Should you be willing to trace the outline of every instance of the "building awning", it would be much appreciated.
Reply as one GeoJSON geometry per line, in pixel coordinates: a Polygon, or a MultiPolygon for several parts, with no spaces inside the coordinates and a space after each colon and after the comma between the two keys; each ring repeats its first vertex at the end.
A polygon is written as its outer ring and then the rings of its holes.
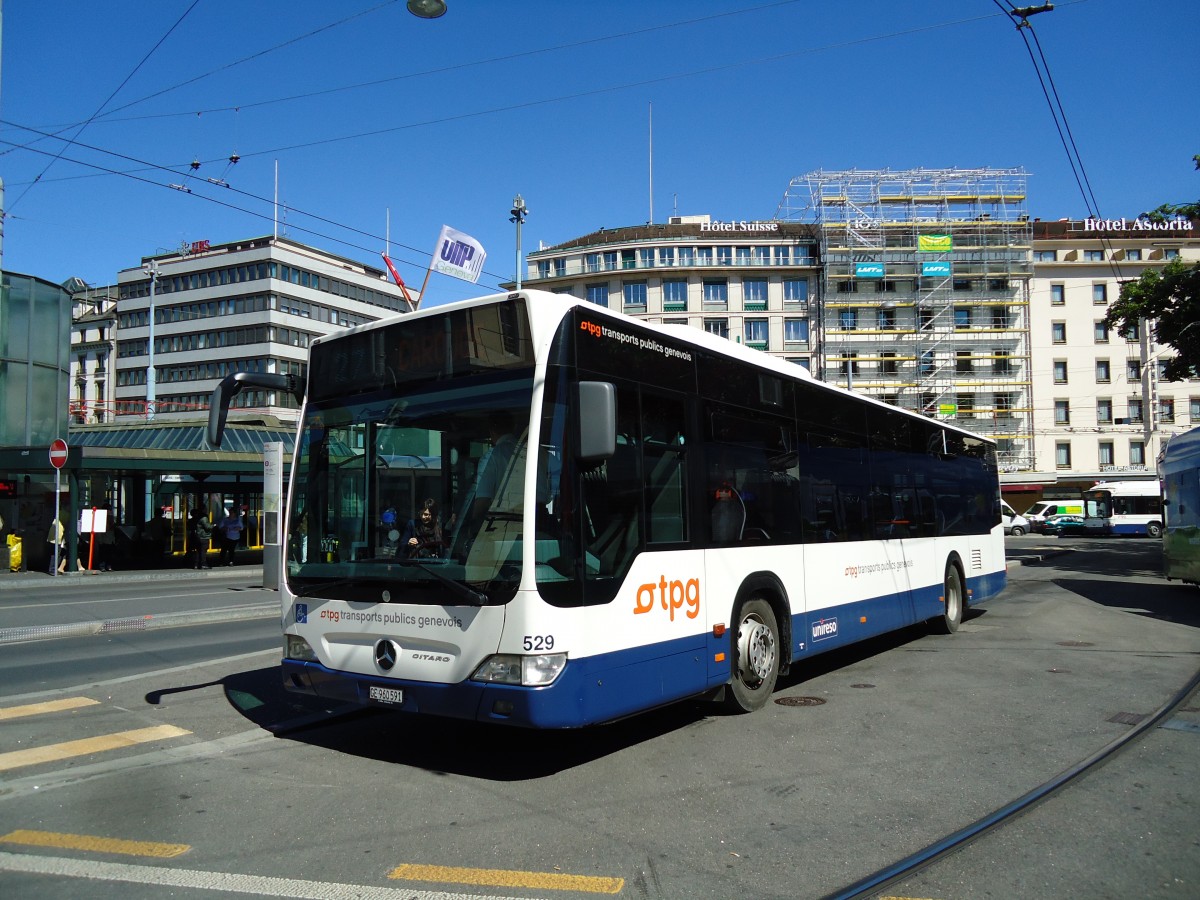
{"type": "MultiPolygon", "coordinates": [[[[198,422],[132,425],[86,426],[69,432],[67,469],[79,471],[110,471],[154,473],[261,473],[264,445],[271,442],[282,442],[286,458],[290,459],[297,435],[292,428],[231,423],[227,426],[222,447],[216,451],[207,445],[205,425],[198,422]]],[[[47,447],[0,448],[0,471],[44,474],[53,474],[47,447]]]]}

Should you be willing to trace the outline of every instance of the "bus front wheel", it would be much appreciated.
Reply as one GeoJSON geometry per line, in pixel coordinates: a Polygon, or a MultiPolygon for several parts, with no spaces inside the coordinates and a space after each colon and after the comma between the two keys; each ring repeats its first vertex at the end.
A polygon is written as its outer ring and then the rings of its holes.
{"type": "Polygon", "coordinates": [[[740,605],[736,618],[737,626],[733,644],[733,674],[726,696],[727,707],[736,712],[751,712],[765,706],[778,678],[780,653],[778,624],[772,607],[763,598],[755,597],[740,605]]]}
{"type": "Polygon", "coordinates": [[[946,565],[943,590],[943,613],[929,621],[935,631],[942,634],[954,634],[962,621],[965,593],[961,574],[955,563],[951,562],[946,565]]]}

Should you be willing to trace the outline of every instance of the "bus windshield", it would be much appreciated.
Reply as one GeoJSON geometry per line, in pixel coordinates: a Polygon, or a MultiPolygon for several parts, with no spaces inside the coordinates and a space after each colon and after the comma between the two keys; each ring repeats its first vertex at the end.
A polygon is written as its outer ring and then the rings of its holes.
{"type": "Polygon", "coordinates": [[[382,378],[360,368],[341,372],[350,337],[330,346],[330,359],[321,358],[321,347],[313,347],[313,386],[303,413],[290,493],[285,577],[294,595],[352,601],[444,605],[507,603],[515,593],[519,580],[527,433],[533,397],[533,367],[522,348],[528,345],[527,332],[489,349],[474,333],[493,333],[468,317],[449,315],[395,325],[364,336],[361,360],[369,366],[373,355],[387,371],[382,378]],[[423,330],[438,334],[437,344],[425,343],[423,366],[391,358],[390,348],[404,345],[423,330]],[[319,386],[314,379],[337,366],[340,372],[319,386]],[[330,391],[328,381],[336,376],[343,388],[330,391]],[[372,355],[372,347],[389,348],[372,355]]]}
{"type": "Polygon", "coordinates": [[[532,398],[531,376],[481,382],[477,379],[403,393],[391,391],[346,402],[311,404],[305,412],[291,498],[286,578],[295,594],[349,600],[449,604],[482,594],[491,602],[503,602],[514,594],[519,578],[519,537],[524,485],[525,435],[532,398]]]}

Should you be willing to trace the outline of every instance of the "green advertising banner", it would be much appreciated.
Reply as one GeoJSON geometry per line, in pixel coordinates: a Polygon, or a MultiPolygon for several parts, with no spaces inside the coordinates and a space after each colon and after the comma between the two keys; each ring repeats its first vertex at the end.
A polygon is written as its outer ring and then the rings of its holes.
{"type": "Polygon", "coordinates": [[[943,234],[923,234],[918,236],[918,252],[950,252],[952,249],[952,236],[943,234]]]}

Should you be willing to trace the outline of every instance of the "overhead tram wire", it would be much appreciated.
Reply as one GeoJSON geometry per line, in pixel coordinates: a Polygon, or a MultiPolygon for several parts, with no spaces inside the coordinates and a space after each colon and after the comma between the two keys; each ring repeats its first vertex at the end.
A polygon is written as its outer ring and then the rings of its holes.
{"type": "MultiPolygon", "coordinates": [[[[209,71],[120,106],[102,115],[94,115],[88,122],[98,118],[102,121],[126,121],[142,117],[130,117],[130,119],[113,119],[112,116],[119,112],[154,98],[194,83],[221,72],[261,57],[344,24],[354,19],[374,12],[386,6],[399,2],[399,0],[387,0],[383,3],[328,24],[274,46],[218,67],[209,71]]],[[[80,123],[60,126],[52,135],[57,136],[80,123]]],[[[201,110],[179,115],[199,115],[205,111],[201,110]]],[[[0,154],[1,155],[19,147],[14,147],[0,154]]],[[[219,110],[227,111],[236,107],[219,110]]],[[[199,0],[193,3],[194,7],[199,0]]]]}
{"type": "MultiPolygon", "coordinates": [[[[1053,10],[1053,5],[1048,3],[1040,7],[1017,7],[1009,0],[1005,0],[1008,9],[998,0],[992,0],[1014,24],[1024,43],[1048,105],[1063,147],[1088,214],[1096,220],[1103,220],[1098,201],[1093,190],[1067,118],[1066,112],[1050,71],[1049,65],[1033,25],[1029,21],[1029,16],[1053,10]],[[1035,45],[1031,47],[1026,31],[1032,36],[1035,45]]],[[[1110,253],[1106,254],[1110,272],[1119,283],[1123,278],[1120,265],[1110,253]]],[[[1107,232],[1101,231],[1098,239],[1110,252],[1113,248],[1107,232]]]]}
{"type": "Polygon", "coordinates": [[[25,188],[18,197],[7,206],[6,212],[11,211],[43,177],[74,141],[103,110],[108,104],[132,78],[200,2],[200,0],[194,0],[191,4],[169,29],[159,39],[88,119],[78,125],[78,129],[73,138],[66,139],[58,154],[53,157],[42,170],[25,188]]]}
{"type": "MultiPolygon", "coordinates": [[[[441,124],[605,94],[754,65],[773,62],[798,56],[840,49],[983,21],[994,17],[994,14],[950,21],[779,54],[667,75],[641,81],[609,86],[562,96],[547,98],[384,128],[240,154],[241,159],[278,153],[392,133],[415,128],[441,124]]],[[[205,164],[223,162],[225,158],[215,158],[200,161],[205,164]]],[[[246,109],[244,105],[210,110],[246,109]]],[[[194,111],[169,115],[195,115],[194,111]]]]}
{"type": "MultiPolygon", "coordinates": [[[[993,18],[989,15],[969,18],[821,46],[660,76],[639,81],[607,86],[560,96],[545,98],[417,122],[310,141],[240,154],[242,159],[285,152],[398,132],[415,128],[441,124],[596,96],[756,65],[780,61],[798,56],[839,49],[956,26],[993,18]]],[[[221,162],[219,158],[202,162],[221,162]]]]}
{"type": "MultiPolygon", "coordinates": [[[[182,185],[166,183],[137,175],[133,173],[110,169],[95,163],[64,157],[65,162],[97,170],[110,175],[118,175],[147,185],[174,190],[240,213],[271,221],[272,215],[259,212],[203,194],[198,193],[182,185]]],[[[376,253],[373,249],[339,238],[297,225],[289,225],[296,230],[371,254],[376,253]]],[[[26,151],[48,156],[53,156],[49,151],[26,147],[26,151]]],[[[369,237],[382,240],[380,236],[359,232],[369,237]]],[[[424,265],[408,260],[401,260],[409,265],[424,265]]],[[[356,229],[338,225],[352,231],[356,229]]],[[[0,141],[12,145],[10,141],[0,141]]]]}
{"type": "MultiPolygon", "coordinates": [[[[142,167],[141,171],[160,171],[179,178],[194,180],[197,184],[223,188],[250,199],[269,204],[274,204],[274,200],[232,186],[220,179],[210,179],[185,170],[192,166],[174,168],[154,163],[124,154],[80,142],[73,142],[77,147],[137,164],[142,167]]],[[[355,228],[289,205],[288,209],[301,215],[374,240],[380,239],[378,235],[355,228]]],[[[77,160],[67,160],[74,163],[98,169],[103,174],[133,175],[133,172],[115,170],[77,160]]],[[[51,138],[56,137],[46,132],[8,120],[0,119],[0,123],[51,138]]],[[[392,241],[398,246],[419,254],[423,251],[396,241],[392,241]]],[[[48,153],[24,147],[31,152],[48,153]]]]}
{"type": "MultiPolygon", "coordinates": [[[[612,34],[546,47],[397,75],[379,79],[242,104],[193,110],[113,118],[115,113],[143,101],[135,101],[113,110],[102,118],[109,122],[137,121],[160,118],[171,118],[243,110],[383,85],[410,79],[438,75],[491,64],[511,62],[520,59],[658,32],[707,22],[719,19],[767,10],[796,3],[801,0],[780,0],[774,3],[612,34]]],[[[180,87],[216,73],[219,69],[175,86],[180,87]]],[[[147,100],[176,89],[172,87],[142,99],[147,100]]],[[[221,68],[227,68],[253,58],[248,57],[221,68]]]]}

